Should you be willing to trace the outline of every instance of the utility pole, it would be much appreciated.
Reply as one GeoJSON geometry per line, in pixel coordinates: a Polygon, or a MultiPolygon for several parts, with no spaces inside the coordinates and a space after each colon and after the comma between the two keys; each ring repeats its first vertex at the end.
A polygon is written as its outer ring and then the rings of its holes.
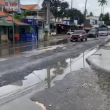
{"type": "Polygon", "coordinates": [[[47,20],[48,30],[48,34],[49,36],[50,26],[50,0],[48,0],[47,3],[47,20]]]}
{"type": "Polygon", "coordinates": [[[47,67],[47,80],[48,88],[52,87],[51,86],[51,82],[50,71],[50,67],[47,67]]]}
{"type": "Polygon", "coordinates": [[[13,44],[15,44],[15,40],[14,33],[15,30],[14,25],[14,12],[13,11],[12,16],[13,28],[13,44]]]}
{"type": "MultiPolygon", "coordinates": [[[[72,15],[72,11],[73,5],[73,0],[71,0],[71,15],[72,15]]],[[[73,19],[71,19],[71,23],[73,24],[73,19]]],[[[70,29],[71,29],[71,28],[70,27],[70,29]]],[[[71,17],[72,17],[72,16],[71,16],[71,17]]]]}
{"type": "Polygon", "coordinates": [[[85,9],[84,16],[86,19],[86,15],[87,9],[86,10],[87,4],[87,0],[85,2],[85,9]]]}
{"type": "Polygon", "coordinates": [[[47,3],[47,23],[50,29],[50,0],[48,0],[47,3]]]}
{"type": "Polygon", "coordinates": [[[71,10],[73,7],[73,0],[71,0],[71,10]]]}
{"type": "Polygon", "coordinates": [[[18,0],[18,12],[20,12],[20,0],[18,0]]]}
{"type": "MultiPolygon", "coordinates": [[[[84,23],[85,24],[86,19],[86,15],[87,9],[86,10],[87,4],[87,0],[85,2],[85,9],[84,16],[85,18],[84,23]]],[[[84,29],[85,29],[85,25],[84,25],[84,29]]]]}

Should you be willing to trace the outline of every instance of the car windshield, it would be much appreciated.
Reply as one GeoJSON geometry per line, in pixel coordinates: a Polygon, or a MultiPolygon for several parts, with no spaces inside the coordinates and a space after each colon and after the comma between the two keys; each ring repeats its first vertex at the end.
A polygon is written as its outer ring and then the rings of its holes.
{"type": "Polygon", "coordinates": [[[75,31],[74,34],[80,34],[84,32],[85,31],[75,31]]]}
{"type": "Polygon", "coordinates": [[[99,31],[107,31],[107,28],[100,28],[99,31]]]}
{"type": "Polygon", "coordinates": [[[90,32],[97,32],[95,31],[97,30],[94,29],[90,30],[90,32]]]}
{"type": "Polygon", "coordinates": [[[96,30],[90,30],[90,32],[96,32],[96,30]]]}

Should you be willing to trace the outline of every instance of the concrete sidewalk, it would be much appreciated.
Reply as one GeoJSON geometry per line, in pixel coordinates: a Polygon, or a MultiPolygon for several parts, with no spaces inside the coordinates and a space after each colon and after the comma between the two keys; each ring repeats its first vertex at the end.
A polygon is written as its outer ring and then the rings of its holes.
{"type": "Polygon", "coordinates": [[[90,65],[97,69],[107,73],[110,73],[110,42],[107,43],[107,44],[102,47],[95,53],[91,56],[89,56],[86,60],[90,65]]]}

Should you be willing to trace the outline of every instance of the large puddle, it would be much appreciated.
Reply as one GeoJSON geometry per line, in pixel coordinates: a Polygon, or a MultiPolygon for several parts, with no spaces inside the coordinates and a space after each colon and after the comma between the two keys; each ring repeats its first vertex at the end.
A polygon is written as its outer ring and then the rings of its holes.
{"type": "Polygon", "coordinates": [[[38,83],[43,82],[47,82],[47,86],[48,88],[52,86],[53,84],[54,86],[54,82],[58,80],[62,80],[65,76],[67,74],[73,71],[75,71],[86,67],[90,67],[89,66],[86,62],[85,59],[89,56],[95,52],[96,52],[96,49],[95,49],[91,51],[90,50],[85,52],[86,53],[83,53],[76,58],[70,58],[70,57],[61,61],[60,61],[55,64],[41,70],[34,71],[30,74],[27,76],[25,76],[23,80],[20,80],[16,82],[10,84],[2,87],[0,87],[0,97],[5,96],[8,94],[12,93],[16,93],[15,92],[20,90],[21,91],[26,88],[30,87],[38,83]]]}

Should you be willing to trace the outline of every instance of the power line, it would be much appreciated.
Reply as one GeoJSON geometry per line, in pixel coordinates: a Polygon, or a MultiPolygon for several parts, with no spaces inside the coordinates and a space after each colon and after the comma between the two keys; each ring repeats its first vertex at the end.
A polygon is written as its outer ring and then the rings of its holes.
{"type": "MultiPolygon", "coordinates": [[[[95,9],[94,6],[98,7],[96,6],[98,6],[98,3],[94,2],[90,2],[92,1],[88,0],[87,8],[85,9],[88,9],[86,10],[91,9],[91,11],[89,10],[89,12],[90,12],[94,10],[95,9]]],[[[78,4],[83,4],[84,6],[84,0],[82,1],[83,0],[78,0],[77,3],[78,4]]],[[[83,10],[85,11],[84,8],[83,10]]],[[[81,11],[83,12],[82,9],[81,11]]],[[[97,9],[98,8],[96,8],[96,9],[97,9]]]]}
{"type": "Polygon", "coordinates": [[[38,0],[37,4],[40,4],[38,3],[42,0],[38,0]]]}

